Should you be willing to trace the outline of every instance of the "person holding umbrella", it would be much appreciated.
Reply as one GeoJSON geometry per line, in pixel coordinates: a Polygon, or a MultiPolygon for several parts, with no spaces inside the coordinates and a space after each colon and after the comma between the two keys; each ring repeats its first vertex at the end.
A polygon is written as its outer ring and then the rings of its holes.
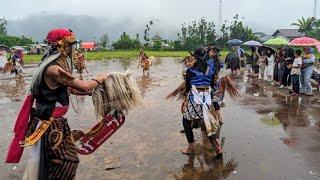
{"type": "Polygon", "coordinates": [[[311,48],[304,48],[304,51],[305,55],[303,59],[301,70],[301,86],[302,84],[301,90],[301,94],[305,94],[307,96],[311,96],[313,95],[312,91],[312,87],[310,81],[313,72],[313,68],[315,61],[316,57],[315,56],[313,53],[313,49],[311,48]]]}
{"type": "Polygon", "coordinates": [[[250,76],[254,77],[258,77],[259,75],[259,65],[258,63],[260,62],[258,62],[260,58],[260,54],[258,52],[256,47],[252,46],[251,49],[252,54],[251,55],[249,58],[250,60],[249,62],[251,63],[253,74],[250,76]]]}
{"type": "Polygon", "coordinates": [[[236,46],[232,46],[231,49],[231,50],[226,57],[225,61],[227,69],[231,69],[231,73],[234,77],[235,75],[236,77],[238,70],[240,70],[240,59],[238,54],[236,50],[236,46]]]}
{"type": "Polygon", "coordinates": [[[280,89],[284,88],[288,88],[289,89],[291,85],[291,78],[290,73],[291,75],[291,70],[289,67],[288,69],[289,65],[292,65],[295,57],[294,56],[294,52],[293,48],[287,48],[284,53],[285,57],[283,62],[282,63],[282,76],[280,89]]]}

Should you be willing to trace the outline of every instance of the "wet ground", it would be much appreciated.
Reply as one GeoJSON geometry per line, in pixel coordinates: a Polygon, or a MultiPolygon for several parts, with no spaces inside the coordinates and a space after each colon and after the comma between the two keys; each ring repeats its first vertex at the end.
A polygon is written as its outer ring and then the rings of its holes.
{"type": "MultiPolygon", "coordinates": [[[[292,179],[296,180],[305,179],[320,179],[320,114],[318,101],[320,96],[308,97],[292,97],[288,96],[287,90],[279,90],[256,80],[249,79],[245,76],[235,80],[241,91],[242,99],[235,102],[226,97],[225,107],[221,109],[224,121],[222,136],[226,137],[224,148],[225,153],[223,160],[215,160],[213,151],[199,129],[194,130],[196,138],[196,154],[192,156],[181,155],[180,150],[187,146],[185,135],[178,132],[182,129],[181,116],[179,109],[179,102],[165,100],[165,96],[179,85],[181,81],[179,59],[162,58],[157,60],[151,68],[150,76],[143,77],[134,60],[111,60],[88,63],[88,69],[90,73],[121,71],[129,68],[134,71],[134,77],[141,89],[144,100],[144,106],[129,112],[125,124],[104,144],[92,155],[80,156],[81,161],[77,173],[77,179],[246,179],[292,179]]],[[[28,151],[24,152],[22,163],[16,166],[3,164],[9,143],[12,138],[12,131],[15,119],[30,80],[35,65],[31,65],[25,69],[27,78],[15,82],[11,75],[0,75],[0,126],[1,130],[0,147],[1,154],[0,179],[21,179],[28,156],[28,151]]],[[[74,129],[87,129],[95,123],[92,103],[90,97],[83,98],[72,96],[72,106],[67,115],[70,125],[74,129]]]]}

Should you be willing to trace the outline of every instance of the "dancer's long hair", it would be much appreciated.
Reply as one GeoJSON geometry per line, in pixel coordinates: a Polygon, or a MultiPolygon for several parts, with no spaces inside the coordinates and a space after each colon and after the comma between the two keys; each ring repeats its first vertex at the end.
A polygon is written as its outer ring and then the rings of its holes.
{"type": "MultiPolygon", "coordinates": [[[[232,80],[229,76],[225,76],[220,79],[221,83],[220,87],[218,91],[222,93],[227,92],[232,100],[237,100],[240,98],[240,94],[238,88],[233,84],[232,80]]],[[[185,82],[183,82],[173,91],[168,95],[167,95],[166,99],[172,99],[176,98],[178,100],[184,100],[184,98],[186,94],[186,86],[185,82]]]]}
{"type": "Polygon", "coordinates": [[[200,46],[201,47],[197,47],[194,51],[194,56],[196,59],[194,66],[194,68],[195,68],[204,73],[206,72],[208,66],[206,56],[207,55],[206,52],[205,48],[200,46]]]}
{"type": "Polygon", "coordinates": [[[134,107],[142,104],[142,100],[140,91],[135,81],[130,78],[131,73],[132,72],[128,71],[124,73],[111,73],[107,79],[99,87],[94,90],[92,97],[95,110],[96,117],[104,116],[108,114],[114,110],[117,112],[122,112],[120,111],[126,112],[134,107]]]}

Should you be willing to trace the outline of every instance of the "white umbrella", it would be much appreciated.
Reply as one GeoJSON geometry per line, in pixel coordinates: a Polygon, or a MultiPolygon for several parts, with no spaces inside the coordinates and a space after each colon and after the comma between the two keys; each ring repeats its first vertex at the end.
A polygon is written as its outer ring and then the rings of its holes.
{"type": "Polygon", "coordinates": [[[263,45],[259,42],[254,40],[249,40],[251,41],[248,41],[244,43],[243,44],[243,45],[248,46],[258,46],[259,47],[263,45]]]}
{"type": "Polygon", "coordinates": [[[21,50],[24,51],[25,49],[23,47],[19,46],[14,46],[9,49],[21,50]]]}

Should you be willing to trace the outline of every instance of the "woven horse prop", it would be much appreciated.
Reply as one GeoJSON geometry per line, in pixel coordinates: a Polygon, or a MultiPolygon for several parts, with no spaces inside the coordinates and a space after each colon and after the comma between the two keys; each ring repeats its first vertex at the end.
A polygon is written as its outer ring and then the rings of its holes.
{"type": "Polygon", "coordinates": [[[131,73],[132,72],[128,71],[124,73],[111,73],[107,79],[104,83],[94,90],[92,97],[93,102],[96,116],[99,122],[91,128],[85,133],[81,131],[77,130],[73,131],[73,136],[76,143],[78,153],[85,155],[91,154],[93,152],[97,149],[113,134],[124,124],[125,120],[125,113],[133,108],[142,104],[142,100],[139,89],[134,81],[130,77],[131,73]]]}

